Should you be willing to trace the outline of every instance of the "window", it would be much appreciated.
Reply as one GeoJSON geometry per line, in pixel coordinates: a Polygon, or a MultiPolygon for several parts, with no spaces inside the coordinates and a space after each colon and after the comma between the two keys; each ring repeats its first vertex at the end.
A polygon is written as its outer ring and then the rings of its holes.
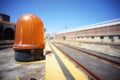
{"type": "Polygon", "coordinates": [[[81,37],[77,36],[78,39],[81,37]]]}
{"type": "Polygon", "coordinates": [[[113,36],[109,36],[109,39],[113,39],[113,36]]]}
{"type": "Polygon", "coordinates": [[[120,35],[119,34],[118,39],[120,39],[120,35]]]}
{"type": "Polygon", "coordinates": [[[109,36],[109,40],[110,38],[112,42],[114,41],[113,36],[109,36]]]}
{"type": "Polygon", "coordinates": [[[82,35],[81,38],[84,38],[82,35]]]}
{"type": "Polygon", "coordinates": [[[100,39],[104,39],[104,36],[100,36],[100,39]]]}
{"type": "Polygon", "coordinates": [[[63,36],[63,40],[66,40],[66,38],[67,37],[63,36]]]}
{"type": "Polygon", "coordinates": [[[93,39],[94,39],[94,36],[90,37],[93,39]]]}

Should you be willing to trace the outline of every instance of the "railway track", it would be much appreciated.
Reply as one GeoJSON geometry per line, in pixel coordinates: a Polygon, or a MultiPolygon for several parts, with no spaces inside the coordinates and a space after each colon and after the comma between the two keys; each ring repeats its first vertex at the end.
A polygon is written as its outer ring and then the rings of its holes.
{"type": "MultiPolygon", "coordinates": [[[[95,56],[96,58],[89,56],[85,54],[84,55],[82,50],[82,53],[78,50],[67,45],[68,46],[58,43],[54,43],[56,42],[52,43],[55,47],[56,47],[66,56],[79,67],[83,69],[82,70],[90,77],[90,80],[119,80],[120,70],[119,68],[112,66],[114,65],[107,64],[107,63],[103,61],[104,60],[108,60],[109,62],[111,61],[107,59],[100,58],[102,59],[104,59],[102,60],[98,59],[99,58],[101,57],[95,56]]],[[[111,62],[118,65],[118,63],[114,63],[114,61],[111,62]]]]}
{"type": "Polygon", "coordinates": [[[93,54],[89,51],[83,50],[79,48],[71,46],[72,45],[66,45],[68,44],[59,43],[61,44],[68,47],[72,49],[74,49],[83,53],[83,54],[87,54],[88,55],[93,56],[100,59],[112,64],[118,66],[120,66],[120,59],[118,58],[116,58],[116,59],[110,56],[105,55],[101,56],[96,54],[93,54]],[[108,59],[111,58],[113,59],[108,59]],[[107,56],[107,57],[106,58],[106,56],[107,56]]]}
{"type": "Polygon", "coordinates": [[[13,47],[13,45],[14,41],[12,40],[3,40],[1,41],[0,42],[0,49],[9,48],[9,47],[13,47]]]}

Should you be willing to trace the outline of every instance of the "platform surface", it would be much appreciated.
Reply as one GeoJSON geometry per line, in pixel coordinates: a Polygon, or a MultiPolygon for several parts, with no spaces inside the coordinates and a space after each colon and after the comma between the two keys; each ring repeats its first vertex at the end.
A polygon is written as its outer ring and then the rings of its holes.
{"type": "Polygon", "coordinates": [[[65,56],[55,47],[49,42],[45,42],[47,43],[46,46],[46,51],[48,50],[52,52],[46,55],[45,68],[45,80],[67,80],[71,78],[71,80],[88,80],[88,77],[79,69],[67,58],[65,57],[67,56],[65,56]],[[62,64],[62,66],[60,63],[57,58],[59,58],[61,60],[62,64]],[[66,67],[67,70],[64,69],[62,68],[66,67]],[[67,73],[66,71],[67,71],[69,72],[67,73]],[[58,57],[55,56],[57,55],[58,57]]]}
{"type": "Polygon", "coordinates": [[[14,56],[14,52],[13,48],[7,48],[5,49],[1,49],[0,52],[0,80],[30,80],[30,78],[34,78],[38,80],[44,80],[45,66],[45,60],[32,62],[19,62],[15,61],[14,56]]]}

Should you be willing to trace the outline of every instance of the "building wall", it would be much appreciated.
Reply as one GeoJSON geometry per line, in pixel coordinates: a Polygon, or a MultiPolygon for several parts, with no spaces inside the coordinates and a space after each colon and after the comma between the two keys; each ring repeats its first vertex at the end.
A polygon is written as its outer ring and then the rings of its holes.
{"type": "MultiPolygon", "coordinates": [[[[0,40],[13,40],[14,39],[15,31],[15,25],[3,24],[2,22],[2,25],[0,27],[1,28],[0,33],[0,40]]],[[[0,22],[0,24],[1,24],[1,23],[0,22]]]]}
{"type": "Polygon", "coordinates": [[[106,54],[107,55],[118,57],[120,58],[120,46],[115,45],[111,45],[99,44],[94,44],[86,43],[88,44],[84,43],[82,43],[79,45],[82,49],[83,48],[94,51],[106,54]]]}
{"type": "Polygon", "coordinates": [[[90,28],[79,30],[69,31],[61,33],[56,34],[55,37],[56,35],[56,40],[72,41],[75,41],[80,43],[80,45],[78,45],[82,48],[85,48],[91,50],[103,53],[109,55],[113,56],[120,57],[120,20],[118,21],[119,20],[107,23],[103,23],[106,25],[104,27],[103,24],[96,25],[99,26],[94,28],[90,28]],[[102,25],[102,27],[98,27],[101,25],[102,25]]]}
{"type": "Polygon", "coordinates": [[[15,31],[15,27],[16,29],[15,23],[10,22],[10,16],[5,14],[1,14],[0,12],[0,40],[13,40],[14,39],[15,31]]]}
{"type": "Polygon", "coordinates": [[[116,25],[108,26],[103,27],[90,29],[77,31],[69,32],[64,33],[56,34],[56,40],[63,40],[76,41],[93,42],[105,43],[112,44],[118,44],[119,43],[120,45],[120,24],[116,25]]]}

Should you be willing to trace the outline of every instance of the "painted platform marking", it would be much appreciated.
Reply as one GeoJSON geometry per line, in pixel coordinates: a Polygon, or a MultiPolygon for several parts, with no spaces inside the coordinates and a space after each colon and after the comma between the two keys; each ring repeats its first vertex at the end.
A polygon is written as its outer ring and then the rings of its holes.
{"type": "MultiPolygon", "coordinates": [[[[57,62],[56,58],[55,58],[54,54],[50,53],[52,54],[47,54],[46,57],[45,70],[45,80],[66,80],[66,79],[58,63],[57,62]]],[[[47,46],[49,45],[45,45],[47,46]]],[[[48,48],[49,47],[47,47],[47,48],[48,48]]],[[[49,49],[50,51],[50,48],[49,49]]]]}
{"type": "Polygon", "coordinates": [[[81,71],[71,62],[61,53],[58,49],[51,44],[50,44],[60,58],[64,64],[68,69],[75,79],[76,80],[89,80],[87,76],[81,71]]]}

